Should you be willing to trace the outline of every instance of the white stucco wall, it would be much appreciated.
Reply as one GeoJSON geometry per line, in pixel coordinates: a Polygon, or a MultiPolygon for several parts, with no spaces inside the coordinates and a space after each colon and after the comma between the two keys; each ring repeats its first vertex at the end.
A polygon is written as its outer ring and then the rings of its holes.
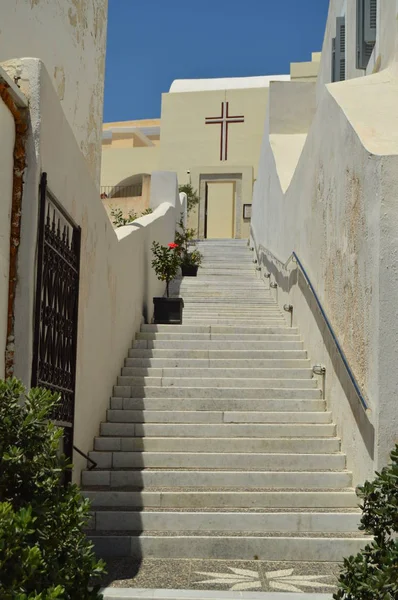
{"type": "MultiPolygon", "coordinates": [[[[398,413],[396,406],[398,375],[395,367],[398,357],[398,323],[395,317],[398,291],[398,203],[398,121],[392,106],[396,103],[398,84],[394,66],[374,75],[325,86],[325,77],[317,83],[318,106],[289,185],[284,189],[278,175],[283,156],[276,158],[269,134],[273,127],[272,86],[269,118],[266,127],[253,203],[252,230],[263,265],[278,282],[278,301],[282,304],[289,300],[294,306],[294,319],[300,329],[313,364],[322,363],[327,367],[326,398],[332,410],[355,481],[360,482],[386,463],[398,434],[398,413]],[[362,390],[367,398],[372,413],[365,414],[354,393],[305,283],[282,269],[266,252],[265,247],[284,263],[294,249],[306,268],[362,390]]],[[[328,22],[326,37],[330,36],[336,14],[345,3],[337,0],[331,3],[332,22],[328,22]]],[[[323,57],[322,62],[328,66],[330,57],[323,57]]],[[[396,21],[389,25],[396,32],[396,21]]]]}
{"type": "Polygon", "coordinates": [[[104,75],[107,14],[107,0],[4,0],[1,4],[0,15],[0,62],[25,56],[36,57],[43,61],[49,73],[68,121],[80,147],[88,162],[93,177],[99,182],[101,153],[104,75]]]}
{"type": "Polygon", "coordinates": [[[10,234],[13,181],[13,154],[15,138],[15,125],[13,116],[4,102],[0,99],[0,130],[1,134],[0,155],[0,188],[1,192],[0,197],[0,379],[4,377],[5,358],[4,354],[6,345],[7,325],[8,298],[10,247],[10,234]]]}
{"type": "MultiPolygon", "coordinates": [[[[41,63],[28,58],[23,64],[23,79],[21,83],[30,101],[32,133],[28,141],[28,171],[24,199],[30,198],[24,203],[19,268],[19,282],[16,309],[16,374],[29,384],[32,355],[35,276],[36,225],[38,196],[37,191],[41,170],[48,173],[48,188],[82,229],[81,266],[78,339],[75,428],[75,443],[84,453],[92,449],[93,437],[98,434],[100,422],[105,418],[113,386],[144,314],[150,322],[153,308],[152,297],[163,294],[164,284],[158,281],[150,265],[152,258],[150,249],[153,239],[165,244],[174,238],[176,218],[175,196],[164,197],[155,212],[115,232],[98,197],[98,192],[53,88],[50,77],[41,63]]],[[[76,477],[86,461],[75,455],[76,477]]],[[[177,190],[176,174],[169,174],[177,190]]]]}

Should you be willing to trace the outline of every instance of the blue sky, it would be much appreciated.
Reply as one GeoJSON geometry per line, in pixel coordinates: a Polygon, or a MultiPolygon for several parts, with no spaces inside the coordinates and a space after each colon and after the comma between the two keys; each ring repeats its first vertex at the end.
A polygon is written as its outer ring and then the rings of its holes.
{"type": "Polygon", "coordinates": [[[191,0],[109,0],[109,11],[104,118],[104,122],[155,117],[160,117],[161,93],[167,92],[173,80],[179,78],[202,78],[263,75],[288,73],[290,62],[310,60],[311,51],[321,50],[329,0],[191,0]]]}

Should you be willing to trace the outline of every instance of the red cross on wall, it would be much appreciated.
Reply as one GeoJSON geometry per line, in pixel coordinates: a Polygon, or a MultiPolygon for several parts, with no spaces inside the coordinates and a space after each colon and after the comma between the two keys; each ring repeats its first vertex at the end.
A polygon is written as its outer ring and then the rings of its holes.
{"type": "Polygon", "coordinates": [[[209,117],[205,119],[205,124],[212,124],[221,125],[220,153],[220,161],[226,161],[228,157],[228,128],[230,124],[240,123],[244,123],[244,116],[229,116],[229,102],[221,102],[221,116],[217,117],[209,117]]]}

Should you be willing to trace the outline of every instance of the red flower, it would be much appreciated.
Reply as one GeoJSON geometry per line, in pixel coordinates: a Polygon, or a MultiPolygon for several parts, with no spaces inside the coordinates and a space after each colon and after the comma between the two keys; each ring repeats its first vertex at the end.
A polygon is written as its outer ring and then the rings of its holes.
{"type": "Polygon", "coordinates": [[[178,248],[178,244],[177,244],[173,242],[174,243],[169,243],[168,246],[169,248],[174,249],[178,248]]]}

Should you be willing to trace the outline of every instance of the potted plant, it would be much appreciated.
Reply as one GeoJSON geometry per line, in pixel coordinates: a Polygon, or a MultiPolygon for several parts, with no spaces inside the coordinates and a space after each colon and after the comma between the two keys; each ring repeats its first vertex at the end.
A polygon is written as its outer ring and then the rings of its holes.
{"type": "Polygon", "coordinates": [[[195,229],[185,227],[182,216],[178,224],[180,229],[176,231],[175,239],[178,246],[178,250],[181,260],[181,264],[182,276],[197,276],[198,269],[202,261],[202,254],[197,249],[190,252],[189,247],[193,243],[196,233],[195,229]]]}
{"type": "Polygon", "coordinates": [[[157,242],[153,242],[152,246],[152,250],[154,257],[152,264],[158,279],[166,282],[166,297],[153,297],[154,307],[154,322],[158,324],[182,324],[183,299],[179,297],[170,298],[170,292],[169,287],[170,283],[177,275],[181,262],[179,248],[176,243],[171,243],[166,247],[161,245],[157,242]]]}
{"type": "Polygon", "coordinates": [[[181,255],[181,266],[182,276],[192,276],[196,277],[197,275],[198,269],[202,261],[202,254],[198,250],[194,250],[191,252],[187,251],[181,255]]]}

